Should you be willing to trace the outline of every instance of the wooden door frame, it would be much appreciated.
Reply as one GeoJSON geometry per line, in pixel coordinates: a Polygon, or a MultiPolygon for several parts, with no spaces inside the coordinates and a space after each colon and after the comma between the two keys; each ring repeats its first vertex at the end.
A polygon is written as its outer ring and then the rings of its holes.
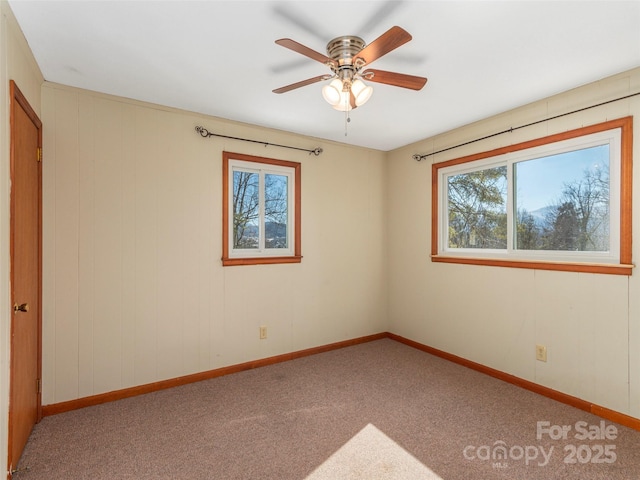
{"type": "MultiPolygon", "coordinates": [[[[42,154],[42,122],[14,81],[10,79],[10,179],[11,183],[10,204],[10,262],[11,306],[15,300],[14,261],[15,251],[15,198],[14,181],[16,157],[15,137],[16,129],[15,108],[22,108],[37,129],[38,133],[38,146],[40,158],[42,154]]],[[[42,162],[40,161],[38,171],[38,270],[37,275],[38,307],[36,315],[37,321],[37,377],[41,383],[42,373],[42,208],[42,162]]],[[[11,394],[13,386],[13,361],[10,366],[8,432],[8,461],[7,466],[15,468],[12,457],[12,432],[13,428],[11,411],[13,407],[11,403],[11,394]]],[[[42,419],[42,397],[40,387],[37,394],[37,412],[36,423],[42,419]]],[[[13,359],[13,338],[9,339],[11,347],[10,359],[13,359]]],[[[14,314],[11,310],[11,332],[13,333],[14,314]]],[[[7,474],[10,479],[13,474],[9,470],[7,474]]]]}

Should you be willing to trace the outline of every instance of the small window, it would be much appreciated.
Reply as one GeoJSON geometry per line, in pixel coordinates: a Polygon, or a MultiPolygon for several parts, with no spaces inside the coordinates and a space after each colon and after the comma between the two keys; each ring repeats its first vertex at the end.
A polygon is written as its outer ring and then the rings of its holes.
{"type": "Polygon", "coordinates": [[[433,261],[605,273],[631,274],[631,121],[630,117],[433,165],[434,187],[433,197],[432,256],[433,261]]]}
{"type": "Polygon", "coordinates": [[[223,152],[223,266],[240,265],[284,263],[297,263],[301,262],[300,229],[300,164],[298,163],[227,152],[223,152]]]}

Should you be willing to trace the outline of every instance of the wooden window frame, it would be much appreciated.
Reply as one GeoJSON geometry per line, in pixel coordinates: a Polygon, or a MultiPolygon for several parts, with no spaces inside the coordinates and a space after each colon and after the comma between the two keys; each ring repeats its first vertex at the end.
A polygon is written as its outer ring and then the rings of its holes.
{"type": "Polygon", "coordinates": [[[223,151],[222,174],[222,191],[223,195],[222,204],[222,244],[223,248],[222,259],[223,266],[300,263],[302,258],[301,251],[301,163],[223,151]],[[293,169],[294,184],[293,189],[293,199],[289,204],[293,209],[294,229],[292,237],[293,244],[293,254],[284,256],[266,255],[262,256],[258,255],[254,256],[230,257],[229,233],[230,229],[229,207],[230,203],[229,179],[230,171],[229,164],[230,160],[237,160],[265,165],[274,165],[293,169]]]}
{"type": "Polygon", "coordinates": [[[633,116],[604,122],[532,140],[454,159],[432,164],[432,207],[431,258],[432,262],[465,264],[546,270],[625,275],[630,276],[633,270],[632,257],[632,184],[633,116]],[[620,166],[620,205],[619,262],[610,264],[599,263],[555,261],[519,259],[484,258],[444,255],[439,253],[440,224],[439,187],[439,171],[444,168],[562,141],[612,129],[620,129],[621,137],[620,166]]]}

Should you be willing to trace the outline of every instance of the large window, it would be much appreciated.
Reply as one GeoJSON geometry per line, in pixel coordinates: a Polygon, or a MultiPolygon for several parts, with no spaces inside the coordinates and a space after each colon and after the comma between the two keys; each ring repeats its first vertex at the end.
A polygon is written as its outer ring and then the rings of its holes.
{"type": "Polygon", "coordinates": [[[629,117],[433,165],[433,192],[432,261],[619,274],[631,275],[631,139],[632,119],[629,117]]]}
{"type": "Polygon", "coordinates": [[[239,265],[273,263],[297,263],[301,261],[300,230],[300,164],[296,163],[227,152],[223,152],[223,265],[239,265]]]}

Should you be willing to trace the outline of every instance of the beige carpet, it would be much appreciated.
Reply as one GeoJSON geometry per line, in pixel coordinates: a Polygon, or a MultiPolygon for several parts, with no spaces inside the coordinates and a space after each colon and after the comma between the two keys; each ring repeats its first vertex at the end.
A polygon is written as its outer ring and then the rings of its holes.
{"type": "Polygon", "coordinates": [[[640,480],[640,433],[589,414],[388,339],[376,341],[141,396],[44,418],[36,427],[26,447],[15,480],[170,480],[340,480],[344,479],[477,480],[640,480]],[[601,427],[615,434],[615,438],[582,438],[582,430],[601,427]],[[569,427],[564,438],[555,434],[569,427]]]}

